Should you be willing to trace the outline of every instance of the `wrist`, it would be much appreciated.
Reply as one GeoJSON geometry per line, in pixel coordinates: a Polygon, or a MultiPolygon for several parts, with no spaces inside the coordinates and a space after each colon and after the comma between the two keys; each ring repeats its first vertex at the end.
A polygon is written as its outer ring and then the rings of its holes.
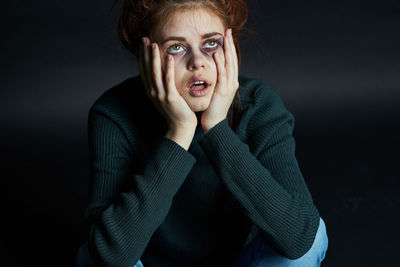
{"type": "Polygon", "coordinates": [[[165,136],[175,142],[186,150],[188,150],[189,147],[193,139],[196,127],[192,128],[193,127],[187,127],[183,128],[169,128],[165,136]]]}
{"type": "Polygon", "coordinates": [[[219,123],[224,120],[222,119],[220,119],[220,120],[208,122],[203,124],[202,126],[205,134],[209,133],[207,132],[209,131],[219,123]]]}

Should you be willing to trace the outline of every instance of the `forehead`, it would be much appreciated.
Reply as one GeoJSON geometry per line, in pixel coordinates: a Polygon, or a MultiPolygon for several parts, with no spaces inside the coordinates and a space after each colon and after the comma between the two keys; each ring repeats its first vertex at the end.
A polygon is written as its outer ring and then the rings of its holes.
{"type": "Polygon", "coordinates": [[[209,9],[201,8],[199,9],[195,9],[176,11],[165,21],[161,23],[158,34],[160,38],[164,38],[172,35],[189,36],[193,36],[195,35],[200,36],[206,33],[213,32],[219,32],[224,35],[224,26],[222,20],[213,12],[209,9]]]}

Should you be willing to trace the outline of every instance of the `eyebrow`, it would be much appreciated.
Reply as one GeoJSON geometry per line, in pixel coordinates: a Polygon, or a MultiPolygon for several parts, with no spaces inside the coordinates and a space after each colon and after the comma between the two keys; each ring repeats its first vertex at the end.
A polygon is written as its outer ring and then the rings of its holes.
{"type": "MultiPolygon", "coordinates": [[[[168,37],[162,41],[161,40],[161,44],[167,43],[165,42],[172,40],[185,41],[187,40],[183,37],[175,36],[171,36],[169,37],[168,37]]],[[[203,40],[204,39],[205,39],[209,37],[217,35],[221,35],[222,37],[222,34],[218,32],[210,32],[212,33],[207,33],[201,36],[203,40]]]]}

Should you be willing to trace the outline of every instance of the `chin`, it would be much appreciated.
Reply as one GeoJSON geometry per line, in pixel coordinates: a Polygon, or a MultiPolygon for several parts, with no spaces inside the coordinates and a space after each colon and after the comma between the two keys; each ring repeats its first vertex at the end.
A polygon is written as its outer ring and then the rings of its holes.
{"type": "Polygon", "coordinates": [[[185,98],[185,100],[190,108],[193,112],[200,112],[205,111],[209,106],[213,95],[213,91],[215,90],[210,90],[207,95],[206,95],[202,97],[192,97],[191,95],[187,94],[185,98]]]}
{"type": "Polygon", "coordinates": [[[192,103],[189,103],[189,106],[193,112],[199,112],[203,111],[207,109],[210,103],[210,100],[206,99],[208,100],[198,101],[192,101],[192,103]]]}

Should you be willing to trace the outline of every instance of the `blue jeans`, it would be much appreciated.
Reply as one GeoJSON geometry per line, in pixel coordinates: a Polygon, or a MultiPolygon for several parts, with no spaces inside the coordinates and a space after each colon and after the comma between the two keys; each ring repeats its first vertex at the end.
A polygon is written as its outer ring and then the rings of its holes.
{"type": "Polygon", "coordinates": [[[306,254],[299,258],[294,260],[291,260],[282,256],[270,248],[262,239],[259,234],[253,239],[249,244],[244,247],[232,267],[305,267],[303,266],[311,267],[320,266],[320,265],[324,258],[328,247],[328,238],[324,221],[320,217],[320,223],[312,246],[306,254]]]}
{"type": "MultiPolygon", "coordinates": [[[[318,230],[312,246],[308,252],[300,258],[293,260],[288,259],[282,256],[270,248],[262,239],[260,235],[256,235],[252,241],[244,247],[232,267],[289,267],[302,267],[306,266],[311,267],[320,266],[320,265],[324,258],[328,247],[328,238],[326,228],[324,221],[320,217],[320,222],[318,230]]],[[[79,248],[77,259],[77,267],[98,267],[90,257],[87,243],[85,243],[79,248]]],[[[132,267],[144,267],[140,260],[132,267]]]]}
{"type": "MultiPolygon", "coordinates": [[[[96,263],[94,261],[91,257],[89,253],[88,244],[86,241],[79,249],[78,253],[77,254],[77,262],[76,267],[98,267],[100,266],[96,263]]],[[[140,260],[132,267],[144,267],[140,260]]]]}

